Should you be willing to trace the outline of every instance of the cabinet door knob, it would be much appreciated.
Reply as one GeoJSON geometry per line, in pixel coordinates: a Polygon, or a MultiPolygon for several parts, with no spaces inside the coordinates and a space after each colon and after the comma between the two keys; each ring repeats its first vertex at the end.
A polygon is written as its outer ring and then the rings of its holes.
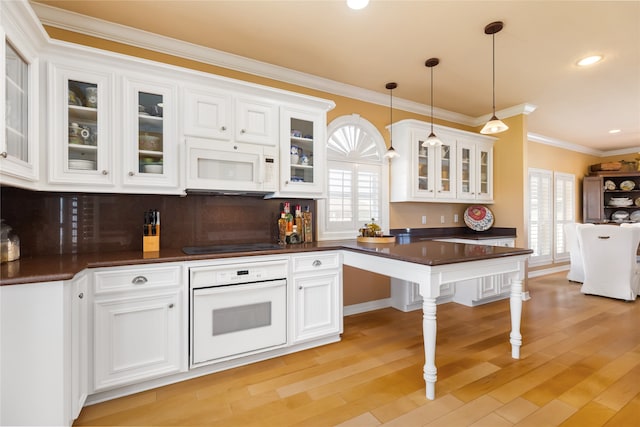
{"type": "Polygon", "coordinates": [[[3,158],[7,158],[8,154],[7,152],[2,152],[1,154],[0,152],[0,156],[3,158]]]}
{"type": "Polygon", "coordinates": [[[128,173],[129,176],[134,176],[134,172],[130,171],[128,173]]]}
{"type": "Polygon", "coordinates": [[[82,292],[78,295],[79,300],[80,299],[83,299],[84,295],[82,292]]]}
{"type": "Polygon", "coordinates": [[[321,266],[322,264],[323,263],[319,260],[314,260],[312,264],[312,266],[317,267],[321,266]]]}
{"type": "Polygon", "coordinates": [[[243,134],[247,131],[245,129],[241,129],[240,133],[243,134]]]}
{"type": "Polygon", "coordinates": [[[298,289],[301,290],[304,288],[301,286],[299,286],[298,289]]]}
{"type": "Polygon", "coordinates": [[[137,276],[132,279],[132,284],[137,285],[147,283],[148,279],[144,276],[137,276]]]}
{"type": "Polygon", "coordinates": [[[174,305],[175,304],[171,303],[168,305],[168,309],[169,307],[170,309],[174,307],[174,305]]]}
{"type": "Polygon", "coordinates": [[[223,132],[227,130],[226,126],[222,126],[220,129],[222,132],[223,130],[223,132]]]}
{"type": "Polygon", "coordinates": [[[102,174],[104,175],[108,175],[108,171],[106,170],[102,170],[102,174]]]}

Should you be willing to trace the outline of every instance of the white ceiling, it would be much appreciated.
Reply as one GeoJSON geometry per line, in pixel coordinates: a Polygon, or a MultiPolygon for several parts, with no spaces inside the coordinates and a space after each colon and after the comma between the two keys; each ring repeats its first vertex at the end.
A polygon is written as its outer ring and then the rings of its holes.
{"type": "Polygon", "coordinates": [[[439,57],[440,63],[434,70],[434,107],[477,118],[491,113],[491,36],[483,34],[485,25],[496,20],[504,21],[504,29],[496,35],[496,107],[498,111],[526,103],[538,106],[528,117],[528,131],[553,140],[604,152],[633,149],[640,152],[640,1],[422,1],[372,0],[366,9],[358,11],[348,9],[344,0],[286,1],[258,0],[251,1],[187,0],[36,0],[41,3],[298,71],[342,83],[386,94],[385,83],[392,81],[399,83],[393,98],[429,104],[429,71],[423,64],[429,57],[439,57]],[[595,53],[604,55],[604,61],[590,68],[579,69],[575,64],[578,59],[595,53]],[[608,134],[609,129],[622,129],[619,134],[608,134]]]}

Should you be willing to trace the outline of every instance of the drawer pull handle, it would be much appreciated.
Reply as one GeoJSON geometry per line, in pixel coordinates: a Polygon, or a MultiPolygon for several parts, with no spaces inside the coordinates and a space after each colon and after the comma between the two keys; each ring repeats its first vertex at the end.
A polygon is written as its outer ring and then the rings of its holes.
{"type": "Polygon", "coordinates": [[[137,276],[132,279],[132,284],[137,285],[139,285],[147,283],[148,279],[146,277],[142,276],[137,276]]]}
{"type": "Polygon", "coordinates": [[[321,266],[322,264],[323,263],[319,260],[314,260],[312,264],[312,266],[317,267],[321,266]]]}
{"type": "Polygon", "coordinates": [[[599,239],[605,240],[610,238],[610,236],[598,236],[598,240],[599,239]]]}

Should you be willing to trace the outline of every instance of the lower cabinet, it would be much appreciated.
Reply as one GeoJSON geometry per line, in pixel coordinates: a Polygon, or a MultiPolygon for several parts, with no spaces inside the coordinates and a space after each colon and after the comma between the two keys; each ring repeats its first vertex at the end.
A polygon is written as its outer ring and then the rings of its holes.
{"type": "Polygon", "coordinates": [[[70,358],[66,358],[70,365],[71,381],[70,392],[71,418],[76,419],[79,415],[88,395],[88,388],[89,372],[88,368],[89,354],[89,331],[88,302],[89,298],[88,289],[88,277],[86,272],[82,272],[69,282],[68,287],[69,295],[67,299],[70,303],[70,313],[71,349],[70,358]]]}
{"type": "Polygon", "coordinates": [[[179,372],[186,369],[186,349],[183,293],[183,286],[181,282],[181,266],[130,268],[122,269],[112,268],[94,272],[94,324],[93,391],[99,391],[179,372]]]}
{"type": "Polygon", "coordinates": [[[293,343],[319,338],[325,336],[338,334],[343,331],[342,288],[342,270],[339,252],[317,252],[317,253],[292,256],[292,277],[293,301],[291,313],[291,317],[293,324],[293,343]]]}

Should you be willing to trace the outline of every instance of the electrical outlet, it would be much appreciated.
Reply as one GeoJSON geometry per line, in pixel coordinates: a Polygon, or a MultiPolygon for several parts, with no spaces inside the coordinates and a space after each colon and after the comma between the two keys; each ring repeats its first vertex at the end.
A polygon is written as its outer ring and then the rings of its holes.
{"type": "Polygon", "coordinates": [[[454,223],[458,223],[459,222],[459,218],[458,214],[454,214],[454,215],[453,219],[454,223]]]}
{"type": "Polygon", "coordinates": [[[427,222],[427,219],[426,215],[423,215],[421,218],[421,222],[424,226],[427,222]]]}
{"type": "Polygon", "coordinates": [[[445,217],[443,214],[441,217],[441,224],[444,224],[445,222],[445,217]]]}

